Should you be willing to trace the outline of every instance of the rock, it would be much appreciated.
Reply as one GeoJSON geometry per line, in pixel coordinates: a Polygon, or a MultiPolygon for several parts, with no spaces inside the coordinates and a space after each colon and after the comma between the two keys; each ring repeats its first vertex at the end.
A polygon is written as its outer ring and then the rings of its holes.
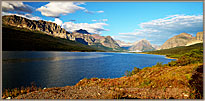
{"type": "Polygon", "coordinates": [[[180,46],[185,46],[186,44],[194,39],[194,37],[192,37],[192,35],[186,33],[182,33],[180,34],[175,36],[167,40],[159,49],[167,49],[180,46]]]}
{"type": "Polygon", "coordinates": [[[7,97],[6,99],[11,99],[11,97],[7,97]]]}
{"type": "Polygon", "coordinates": [[[203,41],[203,32],[197,32],[196,36],[196,40],[201,41],[203,41]]]}
{"type": "Polygon", "coordinates": [[[86,31],[87,30],[79,29],[81,30],[77,30],[74,32],[85,34],[91,34],[86,31]]]}
{"type": "Polygon", "coordinates": [[[33,20],[30,20],[26,18],[14,15],[6,15],[8,16],[3,16],[2,19],[2,23],[6,25],[14,26],[22,28],[26,28],[30,30],[42,31],[43,32],[49,35],[50,35],[58,37],[67,39],[69,37],[66,35],[70,33],[66,32],[66,30],[62,28],[58,25],[54,23],[41,20],[37,21],[33,20]]]}
{"type": "Polygon", "coordinates": [[[150,42],[144,39],[136,42],[135,43],[131,48],[128,49],[131,51],[150,51],[155,50],[150,43],[150,42]]]}

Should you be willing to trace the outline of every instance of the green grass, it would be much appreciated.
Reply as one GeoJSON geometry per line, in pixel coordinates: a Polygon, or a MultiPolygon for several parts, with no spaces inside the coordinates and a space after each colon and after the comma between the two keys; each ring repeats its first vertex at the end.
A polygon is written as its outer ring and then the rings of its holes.
{"type": "Polygon", "coordinates": [[[190,50],[197,49],[203,49],[203,43],[199,43],[197,44],[196,44],[188,46],[182,46],[173,48],[160,50],[147,52],[144,52],[142,53],[151,54],[166,55],[168,57],[174,58],[178,58],[182,56],[184,54],[190,52],[190,50]]]}
{"type": "Polygon", "coordinates": [[[3,51],[105,51],[103,50],[97,49],[97,48],[86,45],[76,42],[65,39],[60,38],[51,36],[39,31],[31,31],[27,29],[14,27],[8,26],[3,25],[2,30],[2,41],[3,51]]]}

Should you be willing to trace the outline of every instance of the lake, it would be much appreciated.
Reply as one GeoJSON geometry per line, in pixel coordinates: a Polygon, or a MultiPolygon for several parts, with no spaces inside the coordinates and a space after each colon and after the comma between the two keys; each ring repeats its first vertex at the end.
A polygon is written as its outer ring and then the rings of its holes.
{"type": "Polygon", "coordinates": [[[2,51],[2,58],[3,59],[2,66],[2,88],[12,88],[24,86],[30,86],[32,82],[36,82],[37,86],[46,87],[58,87],[75,85],[79,81],[84,78],[91,78],[95,77],[100,78],[118,78],[124,75],[126,70],[132,71],[134,67],[142,68],[152,66],[158,62],[162,62],[165,64],[175,59],[169,59],[164,56],[160,55],[143,54],[127,53],[118,53],[96,52],[68,52],[46,51],[2,51]]]}

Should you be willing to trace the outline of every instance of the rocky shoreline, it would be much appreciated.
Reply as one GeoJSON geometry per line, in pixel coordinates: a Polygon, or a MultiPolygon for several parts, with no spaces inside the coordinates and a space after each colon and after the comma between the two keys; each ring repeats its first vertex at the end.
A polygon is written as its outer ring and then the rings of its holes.
{"type": "Polygon", "coordinates": [[[192,99],[193,95],[192,91],[193,91],[189,86],[189,77],[188,79],[186,75],[192,75],[193,72],[197,72],[195,70],[196,66],[199,67],[199,65],[202,67],[204,66],[202,64],[193,64],[191,65],[185,66],[181,66],[180,68],[177,66],[171,68],[167,67],[154,67],[146,68],[142,70],[136,74],[132,76],[125,76],[120,78],[108,79],[93,78],[80,80],[75,86],[57,87],[43,89],[42,91],[35,91],[28,93],[20,95],[12,99],[192,99]]]}

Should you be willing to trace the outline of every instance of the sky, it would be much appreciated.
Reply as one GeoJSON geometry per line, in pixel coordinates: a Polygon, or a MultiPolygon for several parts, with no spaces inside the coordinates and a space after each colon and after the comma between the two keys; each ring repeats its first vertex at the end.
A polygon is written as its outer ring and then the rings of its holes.
{"type": "Polygon", "coordinates": [[[56,23],[70,32],[81,29],[87,30],[90,33],[95,34],[99,34],[103,36],[111,36],[116,40],[120,40],[126,42],[134,42],[143,39],[149,40],[151,44],[162,45],[165,41],[174,36],[184,32],[188,33],[195,36],[197,32],[203,31],[203,2],[72,2],[66,1],[56,2],[58,1],[50,2],[34,2],[2,1],[2,15],[8,15],[15,14],[33,20],[43,20],[52,22],[56,23]]]}

